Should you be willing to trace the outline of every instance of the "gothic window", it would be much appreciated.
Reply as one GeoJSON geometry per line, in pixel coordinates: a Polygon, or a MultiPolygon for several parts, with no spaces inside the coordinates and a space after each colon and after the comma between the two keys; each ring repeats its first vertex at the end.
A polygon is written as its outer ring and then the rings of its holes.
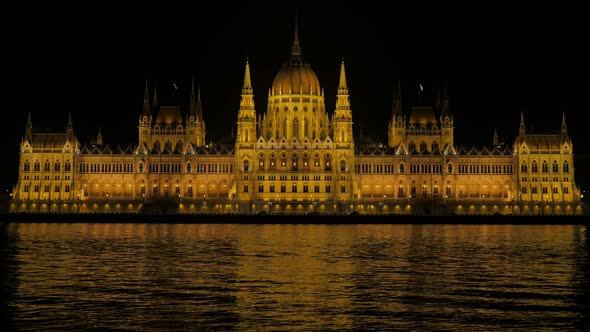
{"type": "Polygon", "coordinates": [[[65,169],[63,169],[67,172],[71,171],[71,165],[70,160],[66,160],[65,165],[65,169]]]}
{"type": "Polygon", "coordinates": [[[314,166],[318,167],[320,164],[320,159],[318,154],[317,153],[314,157],[314,166]]]}
{"type": "Polygon", "coordinates": [[[258,159],[259,165],[259,169],[262,170],[264,169],[264,162],[265,160],[264,155],[260,154],[258,159]]]}
{"type": "Polygon", "coordinates": [[[542,166],[542,171],[543,173],[547,173],[548,171],[548,165],[547,161],[543,161],[542,166]]]}
{"type": "Polygon", "coordinates": [[[521,172],[526,173],[524,172],[528,172],[528,168],[526,163],[524,160],[521,166],[521,172]]]}
{"type": "Polygon", "coordinates": [[[38,171],[36,172],[40,171],[40,164],[39,160],[35,160],[34,165],[34,171],[38,171]]]}
{"type": "Polygon", "coordinates": [[[559,172],[558,162],[555,160],[553,163],[552,167],[552,171],[555,173],[559,172]]]}
{"type": "Polygon", "coordinates": [[[400,173],[404,173],[405,171],[405,167],[403,163],[400,163],[399,167],[399,171],[400,173]]]}
{"type": "Polygon", "coordinates": [[[292,158],[292,169],[294,170],[298,170],[298,156],[296,155],[294,155],[290,158],[292,158]]]}
{"type": "MultiPolygon", "coordinates": [[[[298,119],[295,119],[293,122],[293,133],[292,133],[294,137],[297,137],[298,135],[299,130],[299,126],[298,119]]],[[[296,111],[296,108],[295,109],[296,111]]]]}
{"type": "Polygon", "coordinates": [[[26,161],[25,159],[24,167],[24,171],[26,172],[30,171],[30,163],[28,159],[26,161]]]}
{"type": "Polygon", "coordinates": [[[192,167],[191,163],[187,163],[186,167],[186,171],[187,173],[191,173],[192,169],[192,167]]]}
{"type": "Polygon", "coordinates": [[[50,164],[49,160],[46,160],[44,164],[44,171],[46,171],[46,172],[50,171],[50,164]]]}
{"type": "Polygon", "coordinates": [[[61,166],[59,160],[57,160],[54,165],[54,169],[57,173],[58,172],[61,170],[61,166]]]}
{"type": "Polygon", "coordinates": [[[286,164],[287,158],[285,154],[281,155],[280,159],[281,165],[279,166],[284,167],[286,166],[286,164]]]}
{"type": "Polygon", "coordinates": [[[412,141],[410,141],[408,145],[408,149],[411,151],[416,149],[416,146],[414,142],[412,141]]]}
{"type": "Polygon", "coordinates": [[[325,167],[325,171],[331,171],[331,156],[329,154],[324,157],[325,167]]]}
{"type": "Polygon", "coordinates": [[[536,173],[538,172],[538,165],[535,160],[534,162],[533,160],[531,167],[531,172],[536,173]]]}
{"type": "Polygon", "coordinates": [[[142,173],[144,172],[144,167],[143,163],[140,163],[139,166],[139,172],[142,173]]]}
{"type": "Polygon", "coordinates": [[[564,161],[563,166],[563,172],[565,173],[569,172],[569,165],[567,161],[564,161]]]}
{"type": "Polygon", "coordinates": [[[273,154],[271,154],[270,157],[270,165],[273,169],[275,167],[276,163],[276,156],[273,154]]]}
{"type": "Polygon", "coordinates": [[[420,143],[420,151],[425,151],[427,150],[427,146],[426,141],[425,143],[424,141],[420,143]]]}
{"type": "Polygon", "coordinates": [[[453,172],[453,166],[450,162],[448,165],[448,170],[447,170],[449,174],[452,174],[453,172]]]}
{"type": "Polygon", "coordinates": [[[309,156],[306,154],[304,154],[303,159],[303,165],[304,167],[308,167],[309,165],[309,156]]]}
{"type": "Polygon", "coordinates": [[[345,160],[341,160],[340,165],[340,170],[341,172],[345,172],[346,170],[346,162],[345,160]]]}
{"type": "Polygon", "coordinates": [[[248,172],[249,170],[249,162],[248,160],[244,160],[243,165],[243,170],[244,172],[248,172]]]}

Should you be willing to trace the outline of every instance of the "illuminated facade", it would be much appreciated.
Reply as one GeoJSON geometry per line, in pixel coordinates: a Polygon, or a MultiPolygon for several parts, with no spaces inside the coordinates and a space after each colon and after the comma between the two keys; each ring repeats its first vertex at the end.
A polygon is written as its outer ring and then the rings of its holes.
{"type": "Polygon", "coordinates": [[[193,85],[188,109],[158,105],[157,96],[150,100],[147,83],[138,128],[138,145],[125,148],[113,148],[103,144],[100,136],[91,144],[81,144],[74,134],[70,116],[65,133],[41,133],[34,130],[29,116],[20,151],[18,183],[14,186],[10,208],[12,213],[25,212],[85,213],[100,212],[125,213],[186,213],[345,214],[353,212],[362,214],[435,215],[451,214],[574,215],[583,213],[579,187],[575,183],[573,145],[567,133],[565,114],[561,120],[561,133],[542,135],[527,133],[522,113],[519,134],[512,146],[499,144],[496,138],[491,147],[469,148],[454,145],[454,124],[446,86],[433,106],[402,107],[401,84],[396,89],[386,145],[355,142],[352,128],[353,120],[344,61],[341,65],[335,107],[330,113],[326,109],[323,90],[315,73],[302,56],[296,31],[291,54],[277,75],[268,93],[268,105],[264,115],[256,112],[249,62],[246,63],[234,145],[205,144],[205,125],[200,96],[193,85]]]}

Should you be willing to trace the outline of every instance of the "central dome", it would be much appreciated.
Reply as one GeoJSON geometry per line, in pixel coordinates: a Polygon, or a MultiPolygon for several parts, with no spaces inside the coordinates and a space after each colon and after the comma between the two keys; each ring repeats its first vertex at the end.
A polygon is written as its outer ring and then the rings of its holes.
{"type": "Polygon", "coordinates": [[[290,61],[284,65],[276,76],[273,83],[272,90],[273,95],[290,94],[319,95],[321,94],[319,81],[315,73],[308,64],[306,64],[301,61],[290,61]]]}

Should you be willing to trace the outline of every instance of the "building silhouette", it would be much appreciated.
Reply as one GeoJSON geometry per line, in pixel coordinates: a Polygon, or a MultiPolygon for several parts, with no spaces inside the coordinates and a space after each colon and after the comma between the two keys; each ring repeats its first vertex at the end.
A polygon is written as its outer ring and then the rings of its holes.
{"type": "Polygon", "coordinates": [[[80,142],[75,134],[70,114],[65,132],[47,133],[36,131],[29,115],[20,149],[18,181],[13,189],[9,210],[13,213],[171,213],[362,214],[435,215],[451,214],[558,215],[582,215],[581,193],[575,182],[573,144],[568,136],[565,114],[561,115],[561,131],[557,134],[533,134],[526,131],[524,114],[520,113],[520,126],[517,137],[511,145],[501,141],[495,132],[490,146],[481,148],[456,146],[454,140],[454,124],[447,81],[441,84],[434,99],[425,102],[421,83],[413,102],[402,99],[402,81],[396,81],[387,144],[374,142],[353,134],[353,108],[350,102],[345,62],[341,61],[335,105],[326,106],[324,91],[311,65],[303,57],[296,27],[291,52],[269,88],[266,112],[260,112],[254,102],[255,88],[252,84],[250,63],[246,60],[234,141],[228,144],[206,143],[206,132],[200,93],[193,81],[188,107],[159,105],[156,90],[150,95],[149,82],[146,83],[143,107],[139,113],[137,145],[124,147],[104,145],[101,133],[89,143],[80,142]]]}

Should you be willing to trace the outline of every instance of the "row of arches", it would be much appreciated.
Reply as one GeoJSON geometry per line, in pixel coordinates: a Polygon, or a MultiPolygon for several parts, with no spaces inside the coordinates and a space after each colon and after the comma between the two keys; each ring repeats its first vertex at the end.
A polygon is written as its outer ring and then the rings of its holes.
{"type": "MultiPolygon", "coordinates": [[[[51,167],[52,165],[51,161],[47,158],[43,164],[43,169],[41,169],[41,162],[39,159],[35,159],[32,164],[33,166],[32,168],[34,172],[44,171],[45,172],[52,172],[50,171],[58,172],[62,171],[61,161],[58,159],[53,162],[53,168],[51,167]]],[[[23,171],[27,172],[31,171],[31,162],[29,159],[25,159],[23,166],[23,171]]],[[[63,170],[67,172],[71,171],[71,163],[69,159],[65,159],[63,170]]]]}
{"type": "MultiPolygon", "coordinates": [[[[333,167],[333,161],[332,154],[328,153],[324,154],[316,153],[285,153],[287,152],[277,153],[272,152],[267,154],[261,153],[257,156],[256,165],[251,165],[249,159],[243,160],[242,169],[243,172],[258,171],[270,171],[274,170],[293,171],[319,170],[328,171],[332,171],[333,167]]],[[[348,171],[348,164],[346,160],[342,159],[339,164],[340,168],[338,169],[342,172],[348,171]]]]}

